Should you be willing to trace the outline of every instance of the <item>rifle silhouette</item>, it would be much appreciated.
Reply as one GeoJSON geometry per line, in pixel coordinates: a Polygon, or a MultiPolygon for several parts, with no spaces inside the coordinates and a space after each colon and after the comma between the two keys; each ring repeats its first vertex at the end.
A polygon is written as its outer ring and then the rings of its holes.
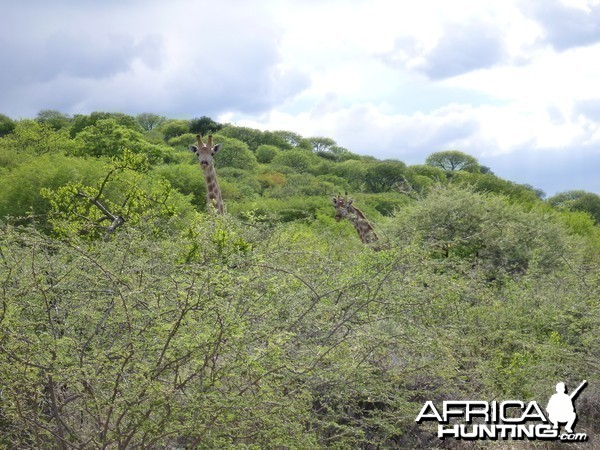
{"type": "Polygon", "coordinates": [[[587,384],[587,380],[583,380],[583,381],[569,396],[571,400],[574,399],[585,385],[587,384]]]}

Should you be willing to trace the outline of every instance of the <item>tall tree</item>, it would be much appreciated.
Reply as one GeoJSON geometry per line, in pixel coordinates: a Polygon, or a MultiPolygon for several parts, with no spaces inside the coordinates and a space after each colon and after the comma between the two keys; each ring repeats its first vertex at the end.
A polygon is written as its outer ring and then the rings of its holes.
{"type": "Polygon", "coordinates": [[[434,153],[427,157],[425,163],[430,166],[439,167],[448,172],[458,171],[462,170],[472,172],[479,172],[479,165],[477,159],[465,153],[454,150],[450,150],[448,151],[443,151],[434,153]]]}
{"type": "Polygon", "coordinates": [[[201,116],[203,117],[195,118],[191,119],[189,125],[189,129],[191,133],[200,134],[204,136],[213,133],[215,133],[221,129],[223,125],[216,122],[208,116],[201,116]]]}
{"type": "Polygon", "coordinates": [[[68,115],[56,110],[46,109],[38,112],[36,119],[38,122],[43,123],[51,127],[56,130],[64,128],[69,126],[71,122],[71,117],[68,115]]]}
{"type": "Polygon", "coordinates": [[[135,118],[138,124],[141,126],[144,131],[150,131],[159,126],[167,120],[164,116],[152,113],[139,113],[135,118]]]}
{"type": "Polygon", "coordinates": [[[308,139],[312,146],[313,152],[329,151],[332,147],[336,145],[335,140],[325,137],[310,137],[308,139]]]}
{"type": "Polygon", "coordinates": [[[372,192],[387,192],[392,190],[404,181],[404,173],[406,169],[406,165],[399,161],[385,161],[373,165],[368,168],[365,175],[365,183],[368,189],[372,192]]]}
{"type": "Polygon", "coordinates": [[[9,117],[3,114],[0,114],[0,137],[10,133],[14,130],[15,126],[16,125],[14,120],[13,120],[9,117]]]}

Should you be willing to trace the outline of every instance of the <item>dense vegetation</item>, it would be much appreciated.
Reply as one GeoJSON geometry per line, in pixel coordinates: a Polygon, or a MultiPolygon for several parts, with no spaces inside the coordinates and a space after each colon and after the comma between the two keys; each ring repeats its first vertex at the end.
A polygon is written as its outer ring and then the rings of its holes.
{"type": "Polygon", "coordinates": [[[498,178],[473,157],[457,151],[433,153],[424,165],[408,166],[397,160],[382,161],[351,152],[325,137],[304,137],[290,131],[263,131],[217,123],[205,116],[185,122],[150,114],[95,113],[71,117],[56,111],[41,111],[36,119],[15,121],[0,114],[0,447],[112,448],[335,447],[418,447],[451,445],[436,438],[435,431],[414,421],[425,400],[462,399],[513,399],[547,401],[559,380],[572,387],[585,378],[590,384],[578,399],[578,431],[593,435],[600,420],[599,362],[600,358],[600,196],[574,190],[543,200],[543,192],[498,178]],[[205,188],[200,168],[187,148],[197,133],[213,133],[224,148],[216,155],[216,167],[228,215],[205,214],[205,188]],[[362,244],[349,221],[335,222],[331,195],[348,191],[382,236],[377,251],[362,244]]]}

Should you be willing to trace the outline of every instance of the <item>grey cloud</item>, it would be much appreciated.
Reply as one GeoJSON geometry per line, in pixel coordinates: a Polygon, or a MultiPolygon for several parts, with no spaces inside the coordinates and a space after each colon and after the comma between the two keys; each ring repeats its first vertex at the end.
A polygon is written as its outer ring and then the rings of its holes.
{"type": "Polygon", "coordinates": [[[589,5],[589,11],[566,5],[556,0],[538,0],[534,2],[526,4],[530,7],[530,13],[535,20],[542,26],[545,32],[545,40],[554,48],[559,51],[563,51],[570,48],[589,45],[600,41],[600,4],[589,5]]]}
{"type": "Polygon", "coordinates": [[[202,38],[195,44],[191,53],[186,55],[185,72],[168,81],[169,94],[180,113],[193,114],[217,114],[232,111],[250,114],[262,112],[304,90],[310,83],[310,78],[303,72],[293,69],[284,70],[279,67],[281,57],[277,43],[278,32],[270,23],[252,22],[246,17],[239,17],[228,24],[228,30],[223,30],[222,25],[217,22],[206,24],[202,33],[202,38]]]}
{"type": "Polygon", "coordinates": [[[421,70],[431,79],[442,79],[493,66],[502,61],[506,55],[501,32],[489,24],[475,22],[464,26],[456,25],[448,29],[438,44],[426,57],[426,61],[421,70]]]}
{"type": "Polygon", "coordinates": [[[160,67],[162,51],[162,41],[159,36],[150,35],[137,40],[131,35],[121,34],[93,35],[66,31],[54,33],[46,38],[39,36],[30,36],[23,39],[15,39],[8,43],[5,37],[0,43],[0,60],[5,68],[0,74],[0,92],[13,90],[27,84],[44,83],[60,78],[102,79],[127,72],[134,61],[139,59],[149,67],[160,67]]]}
{"type": "Polygon", "coordinates": [[[567,152],[561,151],[525,148],[519,149],[513,153],[484,158],[480,158],[480,163],[490,167],[495,174],[501,177],[518,183],[529,184],[544,191],[549,196],[569,190],[581,189],[592,192],[600,193],[600,179],[597,175],[597,169],[600,165],[600,154],[597,148],[576,147],[567,152]]]}
{"type": "MultiPolygon", "coordinates": [[[[38,4],[29,25],[0,30],[0,60],[7,69],[0,72],[0,111],[15,116],[31,116],[41,109],[51,108],[70,113],[84,113],[99,109],[118,110],[125,112],[153,111],[178,117],[201,114],[217,115],[228,111],[261,112],[305,89],[311,81],[305,73],[292,69],[282,70],[278,41],[280,30],[259,7],[243,2],[144,2],[139,1],[111,3],[102,8],[79,2],[71,8],[62,0],[58,11],[48,3],[38,4]],[[144,23],[145,29],[138,28],[137,23],[144,23]]],[[[9,11],[14,20],[24,22],[32,9],[20,4],[9,11]]]]}
{"type": "Polygon", "coordinates": [[[58,75],[81,78],[101,79],[127,71],[131,62],[135,57],[135,46],[132,36],[112,34],[107,36],[95,37],[67,32],[65,33],[56,33],[45,42],[45,53],[38,63],[46,68],[46,75],[52,78],[58,75]]]}
{"type": "Polygon", "coordinates": [[[433,49],[427,50],[421,48],[413,38],[403,37],[396,41],[394,51],[382,56],[383,61],[392,66],[406,65],[408,61],[421,59],[414,69],[432,79],[443,79],[494,66],[504,61],[507,55],[503,40],[502,30],[490,23],[473,21],[464,24],[460,23],[455,23],[447,25],[443,35],[438,43],[433,49]]]}
{"type": "Polygon", "coordinates": [[[392,123],[380,123],[374,120],[369,108],[365,106],[352,108],[339,118],[336,130],[327,134],[342,136],[338,141],[340,145],[359,153],[376,155],[380,159],[393,158],[399,159],[409,164],[421,164],[428,155],[441,150],[456,149],[467,151],[482,149],[479,142],[475,142],[480,134],[480,123],[471,115],[465,114],[461,106],[453,105],[435,111],[432,115],[423,115],[418,113],[411,116],[400,116],[392,123]],[[373,149],[374,136],[378,145],[373,149]],[[367,123],[369,128],[364,128],[367,123]]]}
{"type": "Polygon", "coordinates": [[[597,99],[592,99],[581,101],[576,104],[574,108],[574,112],[577,116],[580,114],[593,121],[600,123],[600,99],[596,98],[597,99]]]}

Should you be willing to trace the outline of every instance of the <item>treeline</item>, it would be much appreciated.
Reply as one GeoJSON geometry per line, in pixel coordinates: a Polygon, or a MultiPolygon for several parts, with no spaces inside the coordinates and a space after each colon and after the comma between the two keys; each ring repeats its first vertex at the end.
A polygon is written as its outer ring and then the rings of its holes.
{"type": "MultiPolygon", "coordinates": [[[[469,186],[477,191],[501,194],[516,202],[536,204],[545,194],[528,185],[520,185],[501,179],[471,156],[458,151],[437,152],[427,158],[424,165],[407,166],[399,160],[379,160],[351,152],[327,137],[304,137],[289,131],[264,131],[218,123],[205,116],[189,120],[176,120],[149,113],[132,116],[120,113],[97,112],[71,117],[54,110],[44,110],[33,120],[15,121],[0,114],[0,174],[6,179],[5,188],[0,196],[0,217],[23,217],[29,214],[44,216],[51,211],[51,201],[41,193],[41,189],[56,190],[68,181],[90,185],[102,179],[107,170],[106,164],[128,153],[143,159],[142,164],[146,182],[154,185],[167,182],[178,193],[189,197],[194,209],[203,210],[205,206],[204,183],[186,146],[195,141],[195,135],[213,133],[225,150],[215,157],[224,197],[230,212],[236,215],[245,214],[250,211],[272,222],[316,217],[318,212],[326,212],[329,194],[349,192],[361,199],[374,220],[390,214],[409,200],[424,194],[437,184],[469,186]]],[[[600,195],[583,191],[570,191],[550,197],[545,202],[558,209],[585,212],[600,222],[600,195]]],[[[122,198],[106,199],[121,202],[122,198]]]]}
{"type": "Polygon", "coordinates": [[[559,380],[574,388],[584,378],[590,383],[577,399],[578,429],[594,438],[600,418],[599,362],[600,358],[600,209],[597,195],[577,190],[547,198],[533,187],[502,180],[471,156],[457,151],[432,153],[423,165],[409,166],[398,160],[381,160],[353,153],[325,137],[304,137],[290,131],[262,131],[215,122],[206,116],[184,122],[152,114],[95,113],[71,117],[56,111],[41,111],[35,120],[0,120],[0,448],[274,448],[413,448],[453,446],[451,441],[438,441],[435,428],[414,421],[426,400],[535,400],[545,405],[559,380]],[[211,133],[224,147],[216,156],[217,173],[229,215],[206,214],[204,179],[188,147],[198,134],[211,133]],[[361,243],[350,222],[335,222],[331,195],[348,191],[382,237],[377,251],[361,243]]]}

